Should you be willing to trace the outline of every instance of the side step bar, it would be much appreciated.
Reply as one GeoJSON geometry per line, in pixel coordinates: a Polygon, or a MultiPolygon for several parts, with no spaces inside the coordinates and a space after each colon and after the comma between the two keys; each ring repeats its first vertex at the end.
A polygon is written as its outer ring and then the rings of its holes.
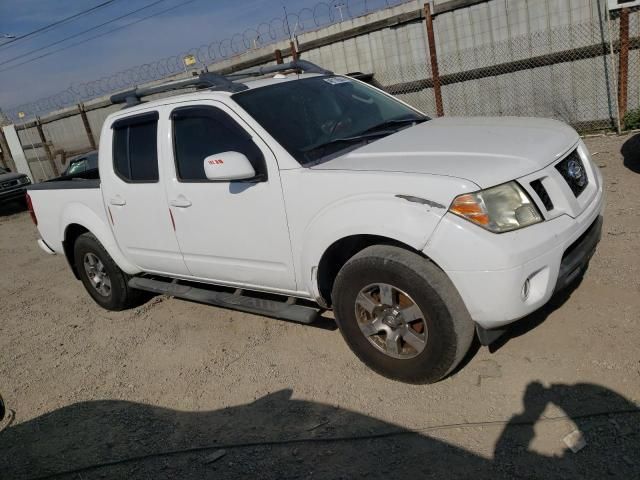
{"type": "Polygon", "coordinates": [[[255,314],[306,324],[311,324],[318,318],[319,310],[311,307],[293,304],[291,300],[283,302],[247,296],[243,290],[236,290],[236,294],[183,285],[170,281],[156,280],[143,277],[134,277],[129,280],[128,285],[132,288],[160,294],[164,294],[188,300],[255,314]]]}

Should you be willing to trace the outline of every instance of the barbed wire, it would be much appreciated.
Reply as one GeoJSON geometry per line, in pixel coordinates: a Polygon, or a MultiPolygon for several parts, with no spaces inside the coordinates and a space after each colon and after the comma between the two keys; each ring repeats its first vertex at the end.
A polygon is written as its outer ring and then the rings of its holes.
{"type": "Polygon", "coordinates": [[[129,68],[98,79],[86,82],[72,83],[67,89],[52,95],[5,110],[5,114],[13,120],[21,120],[58,110],[143,83],[155,81],[185,72],[183,58],[192,54],[201,65],[211,65],[300,34],[356,18],[365,14],[406,3],[411,0],[340,0],[338,1],[320,1],[312,7],[306,7],[296,12],[290,12],[259,23],[255,28],[248,28],[222,40],[215,40],[208,44],[203,44],[183,52],[129,68]]]}

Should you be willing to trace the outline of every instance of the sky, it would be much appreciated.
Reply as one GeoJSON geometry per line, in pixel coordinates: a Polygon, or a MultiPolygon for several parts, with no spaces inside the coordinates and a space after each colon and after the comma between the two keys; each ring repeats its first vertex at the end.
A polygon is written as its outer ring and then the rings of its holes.
{"type": "MultiPolygon", "coordinates": [[[[317,6],[321,0],[114,0],[113,2],[73,21],[67,22],[37,35],[12,43],[0,37],[0,108],[6,111],[24,103],[65,90],[73,84],[91,81],[130,67],[184,52],[191,48],[228,38],[237,33],[284,15],[283,6],[291,13],[317,6]],[[96,35],[176,6],[177,8],[127,27],[23,65],[18,64],[96,35]],[[93,27],[156,2],[157,4],[97,29],[93,27]],[[72,39],[62,41],[71,35],[79,35],[72,39]],[[87,28],[93,31],[82,34],[87,28]]],[[[105,2],[107,0],[0,0],[0,34],[20,36],[105,2]]],[[[320,22],[328,21],[328,8],[334,8],[333,15],[340,16],[335,6],[349,3],[355,11],[366,0],[324,0],[324,4],[315,10],[320,22]]],[[[308,27],[313,26],[309,9],[301,17],[308,27]]],[[[367,0],[368,4],[383,4],[385,0],[367,0]]]]}

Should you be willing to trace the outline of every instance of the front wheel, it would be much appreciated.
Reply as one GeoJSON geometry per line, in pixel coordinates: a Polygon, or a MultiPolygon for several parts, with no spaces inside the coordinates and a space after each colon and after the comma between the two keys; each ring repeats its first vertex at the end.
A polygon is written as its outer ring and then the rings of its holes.
{"type": "Polygon", "coordinates": [[[336,318],[342,334],[349,346],[362,361],[375,371],[389,378],[411,383],[432,383],[441,379],[454,369],[468,350],[474,335],[473,323],[459,294],[444,272],[431,262],[418,254],[393,246],[378,245],[366,248],[348,261],[340,271],[335,281],[332,296],[336,318]]]}

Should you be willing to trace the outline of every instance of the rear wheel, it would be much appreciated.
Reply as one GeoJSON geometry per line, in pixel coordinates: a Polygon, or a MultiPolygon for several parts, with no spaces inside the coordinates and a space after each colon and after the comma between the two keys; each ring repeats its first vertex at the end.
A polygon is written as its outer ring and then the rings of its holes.
{"type": "Polygon", "coordinates": [[[417,254],[397,247],[380,245],[366,248],[348,261],[339,273],[334,284],[332,296],[337,321],[344,338],[356,355],[373,370],[387,377],[411,383],[432,383],[441,379],[454,369],[468,350],[474,335],[473,323],[457,291],[446,275],[433,263],[417,254]]]}
{"type": "Polygon", "coordinates": [[[94,235],[90,233],[84,233],[77,238],[74,247],[74,256],[76,268],[83,284],[90,295],[99,305],[108,310],[121,310],[133,306],[139,298],[139,293],[128,286],[128,277],[117,265],[94,235]]]}

